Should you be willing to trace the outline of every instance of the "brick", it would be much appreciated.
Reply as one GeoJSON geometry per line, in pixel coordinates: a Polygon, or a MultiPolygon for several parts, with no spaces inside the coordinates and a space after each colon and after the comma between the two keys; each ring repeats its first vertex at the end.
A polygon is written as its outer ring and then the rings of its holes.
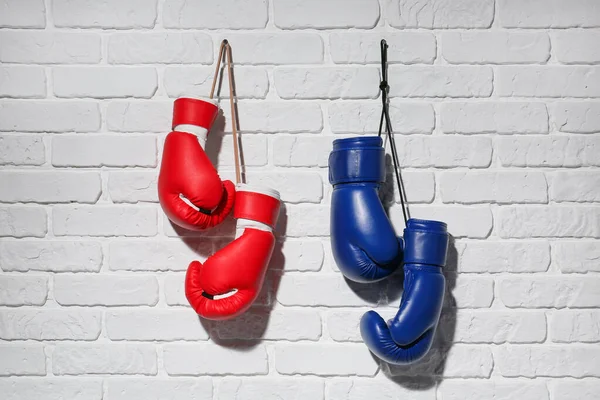
{"type": "Polygon", "coordinates": [[[550,188],[550,199],[559,202],[567,201],[580,202],[596,202],[600,201],[600,173],[592,171],[570,172],[572,171],[558,171],[552,174],[550,188]]]}
{"type": "Polygon", "coordinates": [[[249,174],[246,183],[259,185],[278,189],[281,195],[281,200],[287,203],[320,203],[323,197],[323,183],[319,174],[315,172],[286,172],[255,173],[249,174]]]}
{"type": "Polygon", "coordinates": [[[22,276],[0,275],[0,305],[11,306],[36,305],[39,306],[45,304],[48,293],[48,278],[40,276],[22,276]]]}
{"type": "Polygon", "coordinates": [[[0,207],[0,237],[8,236],[17,237],[44,237],[47,232],[47,215],[45,209],[38,207],[0,207]]]}
{"type": "MultiPolygon", "coordinates": [[[[233,136],[220,134],[216,132],[211,132],[211,140],[207,141],[206,151],[213,164],[221,170],[226,169],[232,172],[234,164],[233,136]]],[[[268,161],[268,154],[267,137],[260,135],[245,135],[240,141],[240,154],[243,154],[243,163],[245,167],[262,166],[266,165],[268,161]]]]}
{"type": "Polygon", "coordinates": [[[144,344],[104,344],[57,344],[54,350],[52,360],[52,368],[54,375],[104,374],[109,375],[157,375],[157,357],[154,345],[144,344]]]}
{"type": "Polygon", "coordinates": [[[275,377],[277,378],[259,378],[253,377],[249,379],[235,378],[226,378],[220,382],[218,392],[216,399],[221,400],[233,399],[240,400],[250,400],[258,398],[265,400],[269,400],[288,399],[292,400],[309,399],[324,399],[324,382],[316,379],[295,377],[291,378],[275,377]]]}
{"type": "Polygon", "coordinates": [[[0,27],[5,28],[45,28],[46,24],[46,12],[44,0],[23,0],[16,2],[12,0],[2,0],[0,3],[0,9],[2,9],[2,13],[0,15],[0,27]]]}
{"type": "Polygon", "coordinates": [[[33,375],[42,376],[46,375],[46,361],[43,345],[17,344],[2,344],[0,347],[0,352],[3,356],[0,360],[0,376],[21,375],[33,375]]]}
{"type": "Polygon", "coordinates": [[[379,92],[378,84],[379,78],[377,69],[369,67],[329,67],[313,68],[279,67],[274,70],[273,74],[275,87],[279,96],[284,99],[353,99],[376,98],[379,92]]]}
{"type": "Polygon", "coordinates": [[[574,397],[580,400],[593,400],[597,397],[597,393],[600,391],[600,383],[596,380],[587,381],[585,380],[570,381],[563,379],[553,382],[551,389],[553,396],[553,400],[566,400],[571,399],[574,397]]]}
{"type": "Polygon", "coordinates": [[[166,275],[164,282],[164,288],[166,303],[171,306],[180,305],[189,307],[189,303],[186,298],[184,291],[185,281],[185,274],[178,274],[176,275],[166,275]]]}
{"type": "Polygon", "coordinates": [[[477,66],[407,66],[391,65],[388,73],[395,78],[390,85],[390,97],[450,97],[454,98],[471,97],[489,97],[492,92],[493,73],[491,67],[477,66]]]}
{"type": "Polygon", "coordinates": [[[543,312],[513,312],[485,310],[467,311],[460,310],[456,315],[448,314],[443,314],[439,323],[440,333],[447,342],[458,343],[479,343],[483,344],[492,343],[496,344],[511,343],[540,343],[546,340],[546,319],[543,312]]]}
{"type": "Polygon", "coordinates": [[[383,37],[388,45],[388,60],[390,64],[396,63],[407,64],[432,64],[436,56],[436,40],[433,34],[422,32],[411,32],[376,34],[369,33],[365,34],[361,33],[347,32],[349,33],[332,33],[329,38],[331,55],[332,60],[337,64],[354,63],[366,64],[375,63],[380,63],[380,42],[383,37]]]}
{"type": "MultiPolygon", "coordinates": [[[[600,62],[600,51],[595,44],[600,43],[600,32],[590,31],[565,31],[555,33],[554,40],[555,53],[558,61],[565,64],[592,64],[600,62]]],[[[598,24],[600,27],[600,18],[598,24]]]]}
{"type": "Polygon", "coordinates": [[[87,64],[101,62],[101,38],[99,34],[93,33],[67,32],[35,31],[2,31],[0,35],[0,61],[5,62],[29,64],[29,63],[46,64],[87,64]]]}
{"type": "Polygon", "coordinates": [[[359,378],[351,379],[336,379],[329,382],[327,389],[327,399],[346,400],[357,400],[370,398],[377,399],[396,399],[409,398],[413,400],[435,400],[436,396],[435,391],[435,386],[424,380],[413,380],[405,382],[396,380],[359,378]]]}
{"type": "Polygon", "coordinates": [[[459,250],[459,260],[458,271],[462,273],[500,273],[507,272],[514,273],[537,272],[544,272],[548,270],[550,262],[550,248],[548,242],[532,241],[506,242],[497,242],[491,241],[479,242],[467,242],[465,247],[459,250]]]}
{"type": "Polygon", "coordinates": [[[277,27],[284,29],[304,29],[308,28],[321,29],[354,28],[365,28],[370,29],[376,26],[380,16],[379,3],[375,0],[352,1],[349,5],[347,1],[339,0],[305,0],[301,1],[293,0],[275,0],[273,5],[274,9],[274,22],[277,27]]]}
{"type": "Polygon", "coordinates": [[[494,0],[434,0],[423,3],[418,0],[386,0],[385,4],[387,20],[391,26],[399,28],[488,28],[491,26],[494,16],[494,0]]]}
{"type": "Polygon", "coordinates": [[[159,33],[117,33],[110,36],[108,42],[108,61],[113,64],[145,64],[149,63],[184,64],[192,63],[197,64],[209,64],[213,62],[213,49],[211,37],[203,33],[173,32],[159,33]]]}
{"type": "Polygon", "coordinates": [[[535,346],[509,346],[495,348],[494,357],[498,372],[505,377],[563,377],[567,376],[579,378],[592,376],[596,377],[600,375],[600,367],[597,362],[600,352],[597,346],[585,346],[581,345],[561,346],[539,345],[535,346]]]}
{"type": "Polygon", "coordinates": [[[174,400],[212,400],[213,396],[213,385],[211,380],[207,378],[203,379],[164,379],[150,378],[142,379],[137,377],[134,379],[107,379],[107,390],[105,400],[130,400],[135,399],[158,400],[168,398],[174,400]]]}
{"type": "MultiPolygon", "coordinates": [[[[448,224],[448,232],[454,237],[485,238],[490,234],[493,224],[492,215],[489,207],[485,206],[463,207],[465,206],[412,206],[410,210],[412,218],[418,218],[442,221],[448,224]]],[[[400,206],[392,206],[388,213],[390,219],[397,232],[401,232],[404,228],[404,222],[400,206]]]]}
{"type": "Polygon", "coordinates": [[[268,371],[268,359],[266,349],[262,344],[242,351],[234,347],[220,347],[212,343],[203,343],[201,344],[175,344],[165,345],[163,349],[164,367],[167,373],[172,376],[224,375],[266,375],[268,371]]]}
{"type": "MultiPolygon", "coordinates": [[[[345,133],[374,134],[378,132],[381,115],[381,103],[378,101],[366,102],[334,102],[329,105],[329,120],[331,131],[335,133],[345,133]]],[[[433,107],[429,104],[411,103],[404,103],[395,101],[390,104],[389,110],[391,123],[395,133],[418,134],[428,134],[432,133],[435,123],[435,119],[433,107]]]]}
{"type": "Polygon", "coordinates": [[[600,280],[595,277],[557,276],[506,278],[499,283],[499,298],[508,308],[566,308],[583,308],[600,306],[600,280]]]}
{"type": "Polygon", "coordinates": [[[278,136],[273,139],[272,144],[272,155],[275,166],[294,167],[327,167],[329,154],[332,148],[332,139],[329,137],[314,137],[278,136]]]}
{"type": "Polygon", "coordinates": [[[98,305],[111,306],[144,305],[153,306],[158,302],[158,283],[155,277],[149,276],[128,276],[106,275],[78,274],[76,275],[56,275],[54,281],[54,295],[56,302],[62,305],[71,305],[94,306],[98,305]]]}
{"type": "Polygon", "coordinates": [[[153,241],[128,240],[120,241],[112,241],[109,246],[110,255],[109,260],[110,269],[115,270],[138,271],[185,271],[192,260],[198,260],[203,261],[214,251],[212,241],[190,239],[173,241],[169,240],[153,241]]]}
{"type": "Polygon", "coordinates": [[[529,167],[568,167],[591,166],[600,166],[600,137],[592,136],[588,137],[580,136],[562,136],[555,135],[547,137],[502,137],[498,139],[496,151],[502,166],[529,167]]]}
{"type": "Polygon", "coordinates": [[[561,240],[552,243],[552,258],[553,262],[562,273],[575,273],[600,272],[600,247],[597,241],[568,241],[561,240]]]}
{"type": "Polygon", "coordinates": [[[288,205],[286,208],[286,218],[279,218],[276,230],[278,236],[296,237],[325,236],[329,236],[330,229],[329,228],[330,210],[328,206],[312,205],[288,205]],[[305,218],[310,214],[310,219],[305,218]]]}
{"type": "Polygon", "coordinates": [[[556,98],[569,97],[581,98],[586,97],[600,97],[600,66],[591,67],[585,66],[544,66],[510,67],[506,66],[497,70],[495,82],[496,91],[499,96],[544,97],[556,98]]]}
{"type": "MultiPolygon", "coordinates": [[[[240,102],[238,105],[238,115],[240,122],[240,130],[244,133],[294,133],[321,132],[323,126],[323,122],[320,105],[309,102],[269,102],[240,102]]],[[[228,122],[226,123],[224,128],[226,132],[231,132],[230,120],[229,116],[230,112],[229,104],[222,104],[223,114],[228,122]]]]}
{"type": "Polygon", "coordinates": [[[260,308],[254,308],[245,313],[237,318],[219,323],[216,327],[216,334],[220,339],[261,340],[278,340],[293,341],[306,340],[317,341],[321,336],[321,319],[317,311],[311,310],[271,310],[260,308]]]}
{"type": "Polygon", "coordinates": [[[196,314],[187,310],[120,310],[118,311],[109,311],[106,315],[106,332],[108,337],[112,340],[145,341],[208,340],[209,337],[196,314]]]}
{"type": "Polygon", "coordinates": [[[210,3],[182,0],[167,0],[163,7],[163,23],[166,28],[170,28],[227,29],[260,29],[266,26],[268,19],[268,2],[265,0],[253,0],[245,1],[241,3],[235,0],[226,0],[210,3]]]}
{"type": "Polygon", "coordinates": [[[155,208],[147,207],[105,206],[60,206],[53,209],[53,231],[56,236],[78,235],[101,236],[154,236],[157,232],[157,216],[155,208]]]}
{"type": "Polygon", "coordinates": [[[0,131],[43,132],[93,132],[99,130],[101,124],[99,107],[96,103],[84,101],[5,101],[0,103],[0,131]]]}
{"type": "Polygon", "coordinates": [[[456,167],[487,167],[491,164],[492,147],[490,139],[482,137],[467,137],[456,135],[438,136],[434,137],[426,136],[397,136],[395,139],[398,156],[401,167],[439,167],[443,168],[456,167]]]}
{"type": "Polygon", "coordinates": [[[281,269],[287,271],[317,271],[321,270],[324,260],[324,250],[323,245],[320,241],[302,240],[293,240],[287,239],[280,244],[278,242],[276,249],[273,254],[269,266],[270,269],[281,269]]]}
{"type": "Polygon", "coordinates": [[[0,165],[42,165],[45,161],[45,147],[42,137],[25,135],[17,134],[19,135],[0,135],[0,165]]]}
{"type": "Polygon", "coordinates": [[[12,66],[10,67],[0,67],[0,97],[21,98],[44,98],[46,95],[46,77],[44,69],[39,67],[21,66],[18,67],[12,66]]]}
{"type": "MultiPolygon", "coordinates": [[[[401,171],[402,184],[405,189],[405,195],[408,202],[413,203],[432,203],[435,193],[435,185],[434,174],[430,172],[410,171],[401,171]]],[[[380,197],[385,204],[388,199],[392,200],[396,203],[400,203],[400,198],[396,178],[393,172],[393,167],[389,159],[385,161],[387,164],[386,181],[381,187],[379,193],[380,197]]]]}
{"type": "Polygon", "coordinates": [[[123,101],[115,101],[108,104],[106,116],[108,130],[119,132],[147,132],[168,133],[171,129],[173,106],[173,101],[164,102],[156,101],[135,102],[123,101]]]}
{"type": "Polygon", "coordinates": [[[281,278],[277,292],[277,301],[284,306],[307,306],[314,307],[318,306],[331,307],[342,307],[365,306],[373,305],[379,302],[380,296],[381,284],[368,286],[347,283],[340,274],[305,274],[298,273],[294,274],[284,274],[281,278]],[[308,297],[306,293],[312,293],[308,297]]]}
{"type": "Polygon", "coordinates": [[[321,376],[373,376],[377,373],[379,366],[365,345],[357,344],[334,344],[325,342],[309,344],[304,343],[292,344],[276,344],[274,353],[275,367],[277,372],[284,375],[305,374],[321,376]]]}
{"type": "Polygon", "coordinates": [[[111,198],[114,203],[119,203],[158,202],[157,180],[159,175],[154,171],[112,171],[109,173],[108,188],[111,198]]]}
{"type": "Polygon", "coordinates": [[[550,319],[550,339],[554,342],[559,343],[582,342],[600,342],[600,312],[597,310],[560,310],[552,313],[550,319]]]}
{"type": "Polygon", "coordinates": [[[438,391],[438,400],[468,400],[489,399],[506,400],[519,398],[520,399],[530,399],[549,400],[546,384],[541,382],[525,382],[521,381],[493,379],[494,380],[458,380],[460,381],[446,380],[440,384],[438,391]]]}
{"type": "Polygon", "coordinates": [[[88,203],[95,203],[99,198],[102,192],[100,175],[94,172],[40,171],[15,171],[5,170],[0,173],[0,201],[9,203],[22,202],[51,203],[67,203],[71,202],[88,203]]]}
{"type": "Polygon", "coordinates": [[[99,337],[101,330],[102,312],[98,310],[56,310],[44,309],[40,310],[30,309],[22,309],[18,310],[0,310],[0,339],[9,340],[95,340],[99,337]]]}
{"type": "Polygon", "coordinates": [[[557,130],[562,132],[579,133],[596,133],[600,132],[600,102],[558,102],[554,104],[553,110],[554,124],[557,130]]]}
{"type": "Polygon", "coordinates": [[[441,105],[441,128],[446,133],[459,133],[468,134],[491,133],[503,134],[526,133],[548,133],[548,115],[545,104],[541,103],[500,102],[496,103],[489,103],[446,103],[441,105]]]}
{"type": "Polygon", "coordinates": [[[421,376],[428,377],[434,375],[442,376],[446,378],[489,378],[494,364],[491,351],[489,347],[481,346],[459,345],[454,345],[447,350],[432,349],[429,353],[420,363],[412,365],[390,365],[390,374],[393,376],[421,376]]]}
{"type": "MultiPolygon", "coordinates": [[[[249,64],[255,65],[272,64],[278,65],[293,64],[319,64],[323,62],[323,42],[320,36],[314,33],[291,33],[277,32],[276,34],[268,33],[245,33],[241,34],[235,33],[225,35],[223,38],[228,40],[235,54],[235,63],[238,65],[249,64]]],[[[236,76],[240,69],[236,67],[236,76]]]]}
{"type": "Polygon", "coordinates": [[[562,206],[545,207],[522,206],[520,207],[504,207],[499,210],[497,221],[498,233],[502,238],[554,237],[587,237],[600,238],[600,207],[590,207],[584,206],[578,207],[562,206]]]}
{"type": "MultiPolygon", "coordinates": [[[[165,69],[164,76],[164,82],[165,90],[169,96],[173,98],[184,97],[205,97],[210,93],[214,71],[213,67],[207,67],[170,66],[165,69]]],[[[263,68],[249,67],[235,67],[235,83],[236,95],[237,99],[256,98],[264,99],[267,95],[269,88],[269,83],[267,71],[263,68]]],[[[228,79],[222,79],[220,93],[216,87],[216,94],[220,94],[220,98],[229,98],[229,83],[228,79]]],[[[238,62],[238,57],[236,52],[236,65],[238,62]]],[[[225,118],[229,118],[228,114],[225,118]]]]}
{"type": "Polygon", "coordinates": [[[332,311],[327,314],[326,325],[330,336],[334,341],[341,342],[362,342],[363,340],[360,331],[360,319],[366,311],[355,311],[335,310],[337,311],[332,311]]]}
{"type": "Polygon", "coordinates": [[[101,99],[108,98],[152,98],[158,87],[156,70],[152,68],[99,67],[88,67],[84,68],[74,67],[59,67],[53,69],[53,79],[54,93],[57,97],[68,98],[88,97],[101,99]]]}
{"type": "Polygon", "coordinates": [[[442,34],[442,53],[445,60],[452,64],[515,64],[544,63],[550,58],[550,40],[547,34],[543,33],[503,32],[484,32],[469,31],[465,32],[450,32],[442,34]]]}
{"type": "Polygon", "coordinates": [[[486,202],[503,204],[518,203],[547,203],[548,199],[546,178],[542,172],[524,172],[518,171],[510,172],[475,171],[471,172],[454,171],[442,173],[439,180],[439,189],[443,203],[477,204],[475,203],[486,202]]]}
{"type": "Polygon", "coordinates": [[[501,26],[511,28],[557,28],[580,27],[596,27],[600,26],[600,6],[593,0],[577,0],[566,2],[559,0],[529,0],[525,1],[517,0],[501,0],[497,6],[499,10],[499,21],[501,26]]]}
{"type": "Polygon", "coordinates": [[[455,281],[454,286],[447,289],[446,307],[467,308],[489,308],[493,302],[494,296],[494,283],[493,279],[480,277],[473,277],[468,275],[466,276],[461,276],[460,279],[451,279],[455,281]]]}
{"type": "Polygon", "coordinates": [[[100,272],[103,257],[101,244],[97,242],[55,241],[36,241],[20,240],[18,241],[8,241],[0,242],[0,267],[5,271],[16,271],[20,272],[33,271],[74,272],[100,272]]]}
{"type": "Polygon", "coordinates": [[[54,25],[58,27],[85,28],[114,28],[119,29],[142,28],[150,28],[154,27],[157,16],[156,0],[104,0],[100,1],[88,0],[79,1],[65,0],[54,0],[52,3],[52,9],[54,25]]]}
{"type": "Polygon", "coordinates": [[[62,135],[53,138],[52,145],[52,165],[59,167],[69,166],[88,167],[110,166],[117,167],[135,166],[144,167],[155,167],[157,163],[157,153],[156,138],[152,136],[126,136],[104,135],[62,135]]]}
{"type": "Polygon", "coordinates": [[[102,380],[93,380],[79,377],[77,378],[32,378],[0,379],[0,390],[3,394],[5,400],[35,400],[39,399],[52,400],[74,399],[81,400],[102,400],[102,380]]]}

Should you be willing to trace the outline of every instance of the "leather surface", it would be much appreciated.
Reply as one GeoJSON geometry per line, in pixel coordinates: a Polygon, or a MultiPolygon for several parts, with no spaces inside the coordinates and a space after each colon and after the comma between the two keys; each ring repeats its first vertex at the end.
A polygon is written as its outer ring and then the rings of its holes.
{"type": "Polygon", "coordinates": [[[166,137],[164,146],[161,166],[158,181],[158,191],[160,203],[165,213],[171,221],[180,226],[192,230],[200,230],[212,227],[222,222],[232,209],[235,197],[235,185],[229,181],[222,182],[210,160],[198,142],[196,136],[185,132],[171,132],[166,137]],[[188,205],[180,197],[180,193],[184,196],[193,204],[204,211],[198,211],[188,205]]]}
{"type": "Polygon", "coordinates": [[[346,278],[358,282],[373,282],[387,277],[399,267],[401,260],[401,245],[380,201],[378,190],[385,176],[384,151],[380,137],[365,137],[336,140],[329,159],[329,174],[330,182],[334,186],[331,203],[331,242],[334,258],[339,268],[346,278]]]}
{"type": "Polygon", "coordinates": [[[365,343],[374,354],[388,363],[397,364],[408,364],[421,359],[431,347],[442,308],[445,289],[445,279],[441,269],[445,266],[448,243],[448,236],[445,224],[437,221],[431,221],[410,219],[404,232],[404,289],[399,310],[394,318],[387,323],[375,311],[369,311],[362,317],[360,325],[361,334],[365,343]]]}
{"type": "MultiPolygon", "coordinates": [[[[275,235],[271,232],[250,228],[246,228],[240,237],[236,239],[207,259],[204,264],[197,261],[192,262],[189,266],[186,274],[185,289],[186,296],[190,304],[199,315],[206,319],[221,320],[233,318],[245,312],[257,298],[260,292],[275,244],[275,235]],[[216,299],[212,297],[223,295],[233,292],[231,296],[216,299]]],[[[277,215],[280,207],[280,202],[272,197],[251,192],[239,191],[237,195],[234,215],[260,222],[269,225],[275,225],[277,218],[272,216],[277,215]],[[255,213],[251,208],[258,209],[255,213]]]]}

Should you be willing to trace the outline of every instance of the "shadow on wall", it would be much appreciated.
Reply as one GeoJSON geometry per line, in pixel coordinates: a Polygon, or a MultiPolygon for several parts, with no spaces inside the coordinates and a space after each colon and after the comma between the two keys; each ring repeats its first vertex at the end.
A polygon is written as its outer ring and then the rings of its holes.
{"type": "MultiPolygon", "coordinates": [[[[444,274],[446,281],[444,304],[432,347],[428,353],[422,360],[410,365],[401,366],[389,364],[372,355],[375,360],[379,363],[382,373],[392,381],[410,390],[427,390],[437,385],[443,378],[447,356],[453,344],[456,325],[456,303],[451,291],[456,287],[458,253],[455,246],[454,238],[450,235],[447,257],[447,263],[444,269],[444,274]]],[[[392,307],[399,307],[403,291],[404,275],[401,267],[394,274],[382,281],[369,284],[362,284],[346,280],[348,285],[356,295],[369,302],[392,307]]],[[[388,213],[390,207],[395,204],[395,177],[390,155],[386,154],[386,180],[381,188],[380,193],[384,207],[388,213]]],[[[449,226],[449,232],[453,228],[449,226]]]]}

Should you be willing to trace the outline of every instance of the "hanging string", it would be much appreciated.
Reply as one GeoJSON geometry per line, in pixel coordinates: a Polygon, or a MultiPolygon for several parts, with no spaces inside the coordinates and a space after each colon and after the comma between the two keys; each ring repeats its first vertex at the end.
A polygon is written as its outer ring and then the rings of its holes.
{"type": "Polygon", "coordinates": [[[385,40],[383,38],[380,43],[381,55],[381,60],[382,80],[380,84],[382,103],[382,112],[380,120],[378,136],[381,137],[383,130],[383,124],[385,119],[385,126],[391,149],[397,186],[398,186],[404,220],[406,225],[409,217],[406,203],[405,194],[403,188],[402,180],[400,174],[399,161],[394,136],[392,130],[391,120],[389,114],[389,105],[388,94],[389,90],[388,79],[388,71],[387,52],[388,46],[385,40]]]}
{"type": "Polygon", "coordinates": [[[229,90],[229,99],[231,111],[231,123],[233,136],[234,160],[236,179],[236,184],[241,183],[241,173],[239,151],[239,143],[237,129],[237,120],[234,96],[235,95],[234,86],[232,64],[232,54],[231,47],[228,41],[226,39],[221,42],[212,85],[209,98],[213,99],[215,90],[217,83],[222,60],[227,59],[228,78],[229,90]]]}

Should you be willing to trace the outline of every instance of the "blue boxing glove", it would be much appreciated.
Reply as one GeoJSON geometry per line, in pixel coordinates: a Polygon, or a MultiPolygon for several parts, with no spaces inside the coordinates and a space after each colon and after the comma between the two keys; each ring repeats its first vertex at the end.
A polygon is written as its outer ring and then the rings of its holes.
{"type": "Polygon", "coordinates": [[[379,185],[385,181],[385,164],[382,138],[375,136],[365,136],[356,138],[338,139],[333,142],[333,149],[329,157],[329,180],[333,187],[331,206],[331,244],[334,258],[339,268],[346,278],[356,282],[372,282],[380,280],[388,276],[398,268],[401,262],[401,245],[387,216],[381,203],[378,193],[379,185]]]}
{"type": "Polygon", "coordinates": [[[386,362],[399,365],[412,363],[422,358],[430,350],[442,307],[445,288],[445,279],[441,271],[445,264],[449,239],[446,224],[442,222],[425,220],[409,219],[404,232],[404,289],[399,310],[395,317],[387,324],[380,315],[373,311],[364,314],[360,323],[361,334],[365,343],[374,354],[386,362]]]}

